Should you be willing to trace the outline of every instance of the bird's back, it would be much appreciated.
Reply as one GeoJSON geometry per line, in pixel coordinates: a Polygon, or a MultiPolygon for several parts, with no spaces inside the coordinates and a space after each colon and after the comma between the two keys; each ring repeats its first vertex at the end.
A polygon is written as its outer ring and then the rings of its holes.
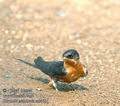
{"type": "Polygon", "coordinates": [[[50,77],[57,76],[61,76],[66,74],[64,67],[64,65],[63,61],[53,61],[49,62],[45,61],[40,57],[38,57],[38,58],[34,60],[36,67],[40,69],[42,72],[50,76],[50,77]]]}

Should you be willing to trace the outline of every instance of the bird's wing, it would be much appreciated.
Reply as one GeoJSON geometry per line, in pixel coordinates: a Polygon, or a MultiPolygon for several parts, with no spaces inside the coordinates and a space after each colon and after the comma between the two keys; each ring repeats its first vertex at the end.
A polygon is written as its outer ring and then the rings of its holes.
{"type": "Polygon", "coordinates": [[[38,58],[34,60],[36,67],[40,69],[42,72],[52,77],[55,76],[62,76],[66,75],[66,70],[65,72],[63,61],[56,61],[48,62],[44,61],[41,57],[38,57],[38,58]]]}

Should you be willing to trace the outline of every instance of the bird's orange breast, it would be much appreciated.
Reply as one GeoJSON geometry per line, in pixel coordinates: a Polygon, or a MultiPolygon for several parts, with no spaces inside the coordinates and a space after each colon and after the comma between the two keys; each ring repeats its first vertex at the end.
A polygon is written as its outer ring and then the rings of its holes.
{"type": "Polygon", "coordinates": [[[69,83],[73,82],[77,80],[81,77],[83,77],[85,73],[84,74],[84,70],[82,64],[80,62],[76,62],[67,60],[64,62],[64,66],[67,72],[68,73],[64,76],[60,78],[60,81],[64,82],[69,83]]]}

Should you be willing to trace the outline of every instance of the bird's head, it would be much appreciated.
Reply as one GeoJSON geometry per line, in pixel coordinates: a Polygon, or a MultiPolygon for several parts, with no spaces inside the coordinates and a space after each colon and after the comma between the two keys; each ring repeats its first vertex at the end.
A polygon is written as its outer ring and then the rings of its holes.
{"type": "Polygon", "coordinates": [[[62,56],[65,61],[66,59],[69,60],[78,61],[80,58],[79,53],[74,49],[68,49],[70,50],[66,50],[63,54],[62,56]]]}
{"type": "MultiPolygon", "coordinates": [[[[79,58],[80,60],[80,56],[78,52],[74,49],[70,49],[66,51],[62,54],[64,55],[62,56],[65,63],[65,65],[68,69],[69,65],[71,68],[71,65],[76,65],[78,62],[80,65],[79,58]]],[[[83,72],[81,73],[83,73],[82,77],[84,77],[88,75],[88,73],[87,69],[83,66],[83,72]]]]}

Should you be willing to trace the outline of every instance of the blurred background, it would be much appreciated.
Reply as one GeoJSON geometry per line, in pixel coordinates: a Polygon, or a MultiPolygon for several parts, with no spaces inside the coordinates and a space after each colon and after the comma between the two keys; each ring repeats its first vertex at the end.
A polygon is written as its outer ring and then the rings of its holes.
{"type": "MultiPolygon", "coordinates": [[[[120,0],[0,0],[0,74],[0,88],[12,87],[31,88],[43,87],[46,92],[47,92],[46,97],[52,98],[47,105],[57,106],[61,105],[66,106],[119,106],[120,104],[120,0]],[[45,75],[33,68],[19,62],[14,59],[14,57],[22,59],[33,63],[34,58],[38,56],[42,56],[46,60],[62,60],[61,56],[64,51],[69,48],[73,48],[78,50],[81,56],[81,62],[86,65],[86,66],[89,71],[89,75],[84,79],[78,80],[75,84],[84,86],[88,88],[88,91],[78,90],[79,86],[75,87],[71,86],[76,89],[74,91],[68,90],[69,92],[65,92],[57,93],[53,90],[46,88],[46,85],[37,80],[31,79],[26,76],[40,77],[47,78],[45,75]]],[[[39,92],[38,90],[35,97],[39,97],[39,92]]]]}

